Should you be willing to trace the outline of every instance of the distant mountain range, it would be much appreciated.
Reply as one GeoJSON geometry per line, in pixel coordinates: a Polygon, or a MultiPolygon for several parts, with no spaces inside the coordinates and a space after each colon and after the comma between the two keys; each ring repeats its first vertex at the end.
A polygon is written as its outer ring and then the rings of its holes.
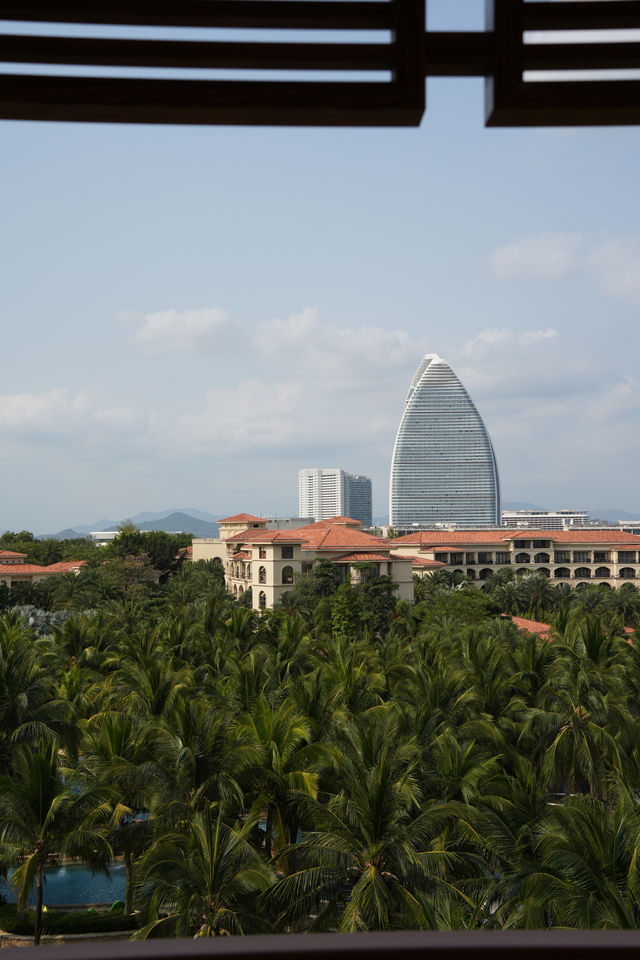
{"type": "MultiPolygon", "coordinates": [[[[222,518],[222,515],[215,516],[202,511],[185,508],[154,513],[146,511],[126,519],[131,521],[142,531],[161,530],[171,533],[179,532],[190,533],[197,537],[218,537],[219,527],[216,521],[222,518]]],[[[120,521],[102,518],[91,524],[78,524],[54,534],[40,534],[37,539],[47,539],[52,538],[62,540],[84,537],[93,531],[105,531],[116,530],[124,520],[120,521]]]]}

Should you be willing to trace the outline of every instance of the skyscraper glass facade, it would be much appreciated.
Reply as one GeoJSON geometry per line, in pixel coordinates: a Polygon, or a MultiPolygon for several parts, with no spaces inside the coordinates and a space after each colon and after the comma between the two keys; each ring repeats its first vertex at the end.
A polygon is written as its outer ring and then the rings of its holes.
{"type": "Polygon", "coordinates": [[[436,354],[429,354],[424,357],[410,385],[393,452],[390,483],[390,524],[401,529],[444,523],[454,523],[491,526],[500,524],[500,496],[498,470],[494,450],[485,425],[467,391],[447,363],[436,354]]]}

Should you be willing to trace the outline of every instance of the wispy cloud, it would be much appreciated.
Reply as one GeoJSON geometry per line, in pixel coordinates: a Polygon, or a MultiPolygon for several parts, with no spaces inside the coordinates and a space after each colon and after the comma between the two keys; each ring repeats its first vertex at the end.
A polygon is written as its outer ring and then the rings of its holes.
{"type": "MultiPolygon", "coordinates": [[[[204,309],[187,309],[183,310],[169,309],[146,314],[139,318],[139,325],[133,336],[134,340],[145,347],[160,351],[183,351],[199,349],[210,351],[229,351],[237,343],[236,330],[231,323],[228,312],[218,306],[204,309]]],[[[131,323],[131,314],[126,315],[131,323]]]]}
{"type": "Polygon", "coordinates": [[[489,256],[488,261],[489,270],[495,277],[508,279],[523,278],[554,278],[567,276],[580,268],[579,252],[583,244],[583,239],[579,234],[545,233],[540,235],[524,237],[494,249],[489,256]]]}
{"type": "Polygon", "coordinates": [[[600,293],[640,306],[640,235],[615,238],[603,243],[589,246],[579,234],[569,233],[550,233],[520,238],[494,249],[489,255],[487,262],[488,269],[497,279],[512,280],[531,278],[550,279],[566,277],[572,274],[581,274],[592,281],[600,293]]]}

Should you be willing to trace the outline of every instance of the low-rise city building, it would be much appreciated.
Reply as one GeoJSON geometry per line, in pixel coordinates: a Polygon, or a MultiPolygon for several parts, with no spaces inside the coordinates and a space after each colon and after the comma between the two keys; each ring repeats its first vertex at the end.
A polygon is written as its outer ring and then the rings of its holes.
{"type": "Polygon", "coordinates": [[[11,588],[12,584],[26,582],[33,583],[41,581],[53,576],[72,572],[77,574],[86,561],[78,560],[63,561],[46,566],[26,563],[27,555],[12,551],[0,550],[0,582],[11,588]]]}
{"type": "Polygon", "coordinates": [[[484,530],[420,531],[392,540],[394,553],[405,556],[435,560],[450,569],[459,570],[473,581],[486,581],[496,570],[511,566],[519,574],[538,572],[556,581],[568,581],[574,586],[595,581],[615,587],[626,581],[640,580],[640,536],[615,530],[593,528],[558,531],[530,530],[509,531],[497,528],[484,530]]]}
{"type": "Polygon", "coordinates": [[[587,511],[568,509],[554,510],[522,509],[520,510],[502,510],[502,526],[509,528],[552,529],[557,530],[578,527],[590,526],[590,517],[587,511]]]}
{"type": "MultiPolygon", "coordinates": [[[[339,516],[291,530],[270,530],[265,519],[240,514],[220,521],[221,538],[193,538],[193,561],[219,558],[224,566],[227,589],[236,596],[241,596],[247,589],[252,588],[252,604],[255,609],[272,609],[291,588],[297,576],[310,572],[317,561],[324,558],[337,566],[340,578],[350,577],[352,584],[372,575],[389,576],[397,585],[397,598],[413,600],[413,558],[397,555],[394,542],[362,532],[362,523],[351,518],[339,516]]],[[[442,564],[427,560],[427,566],[434,569],[442,564]]],[[[416,558],[422,568],[426,558],[416,558]]]]}

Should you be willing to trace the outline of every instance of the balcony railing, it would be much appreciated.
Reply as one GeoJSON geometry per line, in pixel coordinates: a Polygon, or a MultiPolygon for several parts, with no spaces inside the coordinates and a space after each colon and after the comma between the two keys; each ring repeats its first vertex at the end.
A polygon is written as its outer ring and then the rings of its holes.
{"type": "Polygon", "coordinates": [[[474,931],[452,932],[409,932],[219,937],[212,939],[182,939],[130,942],[78,943],[61,947],[22,948],[17,956],[21,960],[91,960],[221,960],[638,960],[638,933],[632,930],[608,931],[595,930],[573,931],[540,930],[492,932],[474,931]]]}

